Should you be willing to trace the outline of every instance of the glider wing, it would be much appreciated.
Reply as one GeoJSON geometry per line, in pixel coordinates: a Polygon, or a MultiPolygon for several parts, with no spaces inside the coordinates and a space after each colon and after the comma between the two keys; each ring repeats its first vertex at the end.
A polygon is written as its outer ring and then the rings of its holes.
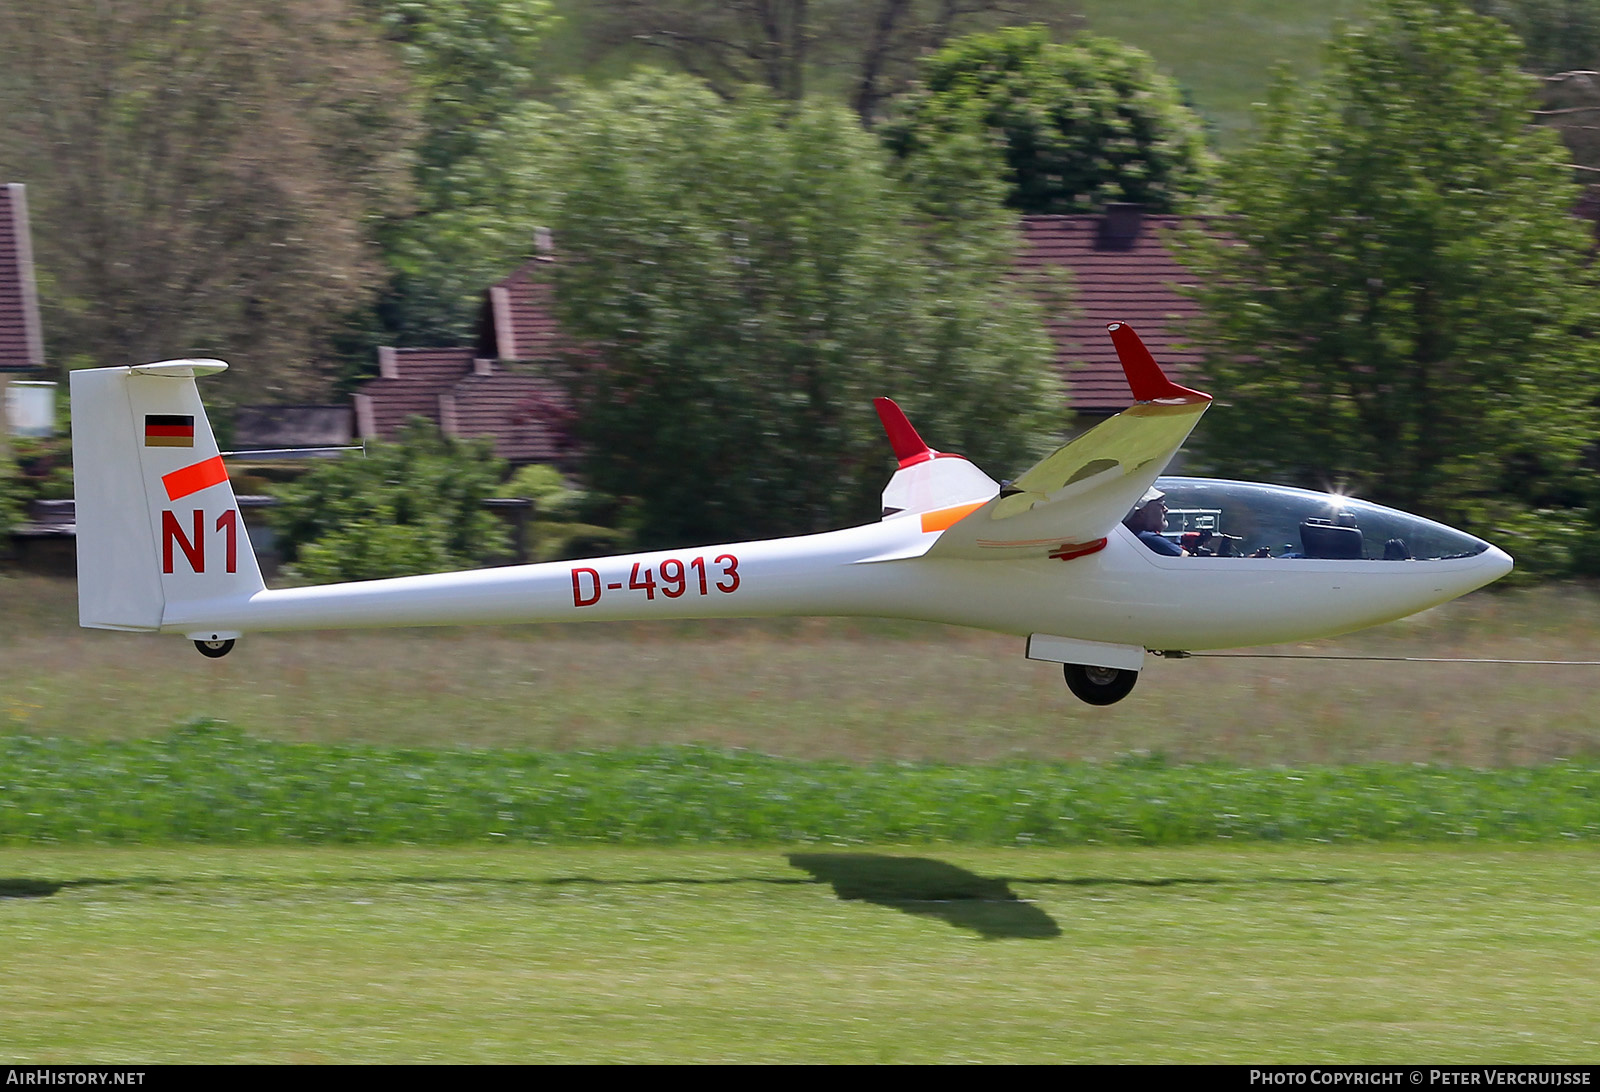
{"type": "Polygon", "coordinates": [[[1117,322],[1108,328],[1137,403],[1061,447],[982,504],[959,514],[928,551],[926,556],[989,559],[1048,557],[1068,559],[1094,552],[1161,473],[1211,402],[1210,396],[1170,382],[1131,327],[1117,322]]]}

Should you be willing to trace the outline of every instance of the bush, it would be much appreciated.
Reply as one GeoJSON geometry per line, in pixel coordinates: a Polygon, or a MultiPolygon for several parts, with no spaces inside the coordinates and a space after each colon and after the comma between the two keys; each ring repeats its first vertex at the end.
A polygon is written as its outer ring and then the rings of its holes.
{"type": "Polygon", "coordinates": [[[318,468],[292,485],[278,487],[279,504],[271,514],[283,553],[297,574],[314,583],[379,578],[479,567],[505,555],[508,549],[507,529],[481,502],[495,494],[506,465],[492,455],[488,443],[444,438],[429,421],[416,417],[403,428],[399,442],[370,444],[365,458],[343,459],[318,468]]]}

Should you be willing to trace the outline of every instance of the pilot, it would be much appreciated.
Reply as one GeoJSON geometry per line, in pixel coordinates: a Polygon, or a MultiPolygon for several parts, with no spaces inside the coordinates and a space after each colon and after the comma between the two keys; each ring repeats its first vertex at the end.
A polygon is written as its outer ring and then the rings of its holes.
{"type": "Polygon", "coordinates": [[[1151,486],[1123,522],[1152,552],[1172,556],[1186,556],[1184,550],[1176,543],[1161,534],[1166,525],[1167,511],[1164,501],[1164,492],[1151,486]]]}

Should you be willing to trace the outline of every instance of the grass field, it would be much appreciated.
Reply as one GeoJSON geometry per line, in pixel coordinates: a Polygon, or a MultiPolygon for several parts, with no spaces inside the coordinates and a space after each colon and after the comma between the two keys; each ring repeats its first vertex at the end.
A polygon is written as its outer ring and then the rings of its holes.
{"type": "Polygon", "coordinates": [[[1263,101],[1272,71],[1281,64],[1299,80],[1315,72],[1324,43],[1339,22],[1359,18],[1363,0],[1212,0],[1203,4],[1175,0],[1077,0],[1091,31],[1128,41],[1153,55],[1159,67],[1187,90],[1201,114],[1215,129],[1217,141],[1225,149],[1241,144],[1248,136],[1254,104],[1263,101]]]}
{"type": "Polygon", "coordinates": [[[1383,851],[1370,849],[1012,850],[924,847],[866,851],[529,849],[494,850],[120,850],[0,849],[0,1061],[11,1062],[1013,1062],[1590,1062],[1600,1052],[1600,853],[1592,847],[1383,851]]]}
{"type": "MultiPolygon", "coordinates": [[[[501,628],[250,636],[226,660],[205,660],[183,640],[79,630],[71,583],[15,576],[0,582],[0,731],[89,739],[157,737],[194,718],[219,719],[250,735],[278,740],[565,750],[693,744],[801,758],[854,761],[990,762],[1013,759],[1113,761],[1129,755],[1157,753],[1172,762],[1213,761],[1253,766],[1395,762],[1486,766],[1600,759],[1600,720],[1593,713],[1600,668],[1229,659],[1151,660],[1134,694],[1117,706],[1098,710],[1073,700],[1053,666],[1024,660],[1021,640],[964,630],[896,623],[835,621],[501,628]]],[[[1279,651],[1600,660],[1600,598],[1586,589],[1568,587],[1475,596],[1370,633],[1279,651]]]]}
{"type": "MultiPolygon", "coordinates": [[[[884,845],[839,845],[807,836],[737,846],[0,846],[0,1062],[931,1061],[1592,1062],[1600,1050],[1600,847],[1558,825],[1528,844],[988,848],[892,838],[884,845]]],[[[184,641],[78,631],[69,583],[21,577],[0,580],[0,718],[12,750],[88,757],[34,767],[66,779],[105,762],[102,774],[64,789],[73,808],[113,808],[122,782],[112,758],[160,751],[177,726],[197,716],[225,719],[217,777],[244,776],[245,789],[227,790],[210,810],[247,807],[248,774],[225,747],[292,752],[337,766],[346,754],[386,756],[401,745],[443,761],[514,768],[489,747],[603,764],[631,748],[696,745],[735,764],[767,753],[868,777],[899,762],[964,764],[1004,780],[1031,762],[1072,762],[1084,774],[1140,786],[1142,813],[1157,820],[1180,811],[1180,780],[1299,776],[1292,768],[1315,763],[1337,780],[1357,762],[1406,789],[1389,799],[1426,813],[1433,784],[1512,786],[1479,809],[1498,816],[1550,806],[1558,796],[1536,779],[1594,770],[1600,739],[1592,712],[1597,669],[1200,659],[1153,663],[1130,700],[1109,710],[1078,705],[1049,666],[1023,660],[1018,642],[964,631],[869,621],[593,627],[251,637],[222,662],[201,659],[184,641]]],[[[1582,587],[1476,595],[1417,620],[1298,651],[1600,659],[1600,599],[1582,587]]],[[[1599,795],[1578,785],[1569,806],[1580,825],[1600,817],[1599,795]]],[[[930,814],[958,815],[964,798],[924,789],[930,814]]],[[[19,800],[49,779],[25,777],[0,799],[19,800]]],[[[339,789],[354,803],[376,798],[356,777],[339,789]]]]}

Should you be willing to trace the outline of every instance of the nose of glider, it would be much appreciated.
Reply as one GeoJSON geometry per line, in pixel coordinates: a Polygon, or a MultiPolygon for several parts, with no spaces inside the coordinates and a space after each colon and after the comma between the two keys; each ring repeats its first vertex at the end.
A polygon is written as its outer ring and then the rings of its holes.
{"type": "Polygon", "coordinates": [[[1491,545],[1482,555],[1480,571],[1484,578],[1480,586],[1486,585],[1503,577],[1510,573],[1515,566],[1511,556],[1497,547],[1491,545]]]}

